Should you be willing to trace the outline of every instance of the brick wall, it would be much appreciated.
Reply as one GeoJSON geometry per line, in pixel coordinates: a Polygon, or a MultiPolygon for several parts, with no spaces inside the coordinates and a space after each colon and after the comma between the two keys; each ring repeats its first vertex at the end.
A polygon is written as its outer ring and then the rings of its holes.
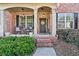
{"type": "Polygon", "coordinates": [[[66,12],[75,12],[79,13],[79,4],[77,3],[60,3],[60,5],[56,10],[56,12],[63,12],[61,13],[66,12]]]}
{"type": "Polygon", "coordinates": [[[8,32],[12,33],[13,31],[13,25],[12,14],[10,14],[7,10],[6,12],[6,26],[5,24],[6,28],[6,32],[8,32]]]}
{"type": "Polygon", "coordinates": [[[27,16],[27,15],[33,15],[33,12],[11,12],[10,14],[11,14],[11,15],[8,15],[9,18],[8,21],[10,24],[7,26],[10,27],[9,30],[8,30],[10,33],[15,33],[16,32],[16,15],[26,15],[27,16]],[[12,15],[12,16],[11,16],[12,15]],[[12,18],[11,18],[12,17],[12,18]]]}
{"type": "MultiPolygon", "coordinates": [[[[74,13],[79,13],[79,3],[61,3],[59,7],[56,9],[56,13],[69,13],[67,12],[74,13]]],[[[78,16],[78,26],[79,24],[79,14],[78,16]]],[[[79,30],[79,25],[78,28],[79,30]]]]}

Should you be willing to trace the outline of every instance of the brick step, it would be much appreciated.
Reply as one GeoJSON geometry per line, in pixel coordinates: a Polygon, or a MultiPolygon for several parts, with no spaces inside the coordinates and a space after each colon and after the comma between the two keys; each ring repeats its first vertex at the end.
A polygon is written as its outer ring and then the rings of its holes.
{"type": "Polygon", "coordinates": [[[52,39],[55,37],[52,36],[35,36],[36,39],[50,39],[48,38],[52,39]]]}
{"type": "Polygon", "coordinates": [[[37,41],[36,46],[39,47],[52,47],[53,45],[51,40],[49,39],[37,39],[37,41]]]}
{"type": "Polygon", "coordinates": [[[35,36],[36,42],[36,46],[39,47],[52,47],[54,43],[55,44],[56,44],[57,38],[58,37],[50,36],[35,36]]]}
{"type": "Polygon", "coordinates": [[[49,39],[37,39],[37,43],[50,43],[53,42],[49,39]]]}
{"type": "Polygon", "coordinates": [[[39,47],[52,47],[54,45],[51,43],[37,43],[36,46],[39,47]]]}

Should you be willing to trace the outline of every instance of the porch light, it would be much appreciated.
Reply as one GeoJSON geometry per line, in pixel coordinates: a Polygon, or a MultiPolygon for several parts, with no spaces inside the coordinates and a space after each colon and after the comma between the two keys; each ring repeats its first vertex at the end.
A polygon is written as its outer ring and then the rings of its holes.
{"type": "Polygon", "coordinates": [[[44,17],[45,15],[46,14],[41,15],[44,17]]]}
{"type": "Polygon", "coordinates": [[[24,8],[20,9],[23,10],[24,10],[24,8]]]}

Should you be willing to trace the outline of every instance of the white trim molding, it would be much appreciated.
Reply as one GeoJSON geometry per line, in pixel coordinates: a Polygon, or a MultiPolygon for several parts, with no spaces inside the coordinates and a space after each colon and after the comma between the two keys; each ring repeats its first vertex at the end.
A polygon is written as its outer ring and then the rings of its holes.
{"type": "Polygon", "coordinates": [[[34,35],[37,35],[37,13],[38,9],[36,7],[34,10],[34,35]]]}
{"type": "Polygon", "coordinates": [[[0,36],[4,36],[4,29],[5,31],[4,24],[4,10],[0,10],[0,36]]]}
{"type": "Polygon", "coordinates": [[[55,10],[52,9],[52,35],[55,36],[56,34],[56,15],[55,10]]]}

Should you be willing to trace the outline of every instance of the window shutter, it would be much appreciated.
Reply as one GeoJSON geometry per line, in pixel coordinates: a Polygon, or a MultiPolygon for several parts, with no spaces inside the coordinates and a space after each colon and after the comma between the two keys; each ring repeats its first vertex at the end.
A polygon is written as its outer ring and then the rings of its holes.
{"type": "Polygon", "coordinates": [[[19,15],[16,15],[16,27],[19,27],[19,15]]]}
{"type": "Polygon", "coordinates": [[[58,13],[56,13],[56,27],[58,30],[58,13]]]}
{"type": "Polygon", "coordinates": [[[74,29],[78,29],[78,13],[74,13],[74,29]]]}
{"type": "Polygon", "coordinates": [[[33,26],[32,24],[34,30],[34,15],[32,16],[33,18],[33,26]]]}

